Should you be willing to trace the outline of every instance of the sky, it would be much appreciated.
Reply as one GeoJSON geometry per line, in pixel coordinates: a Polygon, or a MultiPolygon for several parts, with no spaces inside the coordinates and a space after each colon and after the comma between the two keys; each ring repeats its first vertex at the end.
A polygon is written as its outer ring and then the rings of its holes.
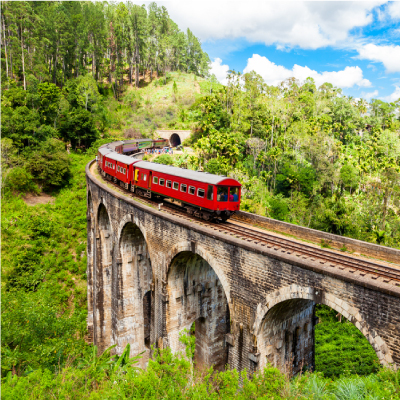
{"type": "Polygon", "coordinates": [[[228,69],[245,73],[253,70],[262,76],[267,84],[276,85],[291,76],[303,81],[308,77],[313,77],[318,86],[325,82],[329,82],[342,89],[345,95],[369,100],[376,98],[386,101],[394,101],[400,98],[400,2],[368,1],[349,2],[345,1],[291,1],[259,1],[253,0],[239,1],[217,0],[169,0],[171,1],[156,1],[159,6],[164,5],[181,30],[190,29],[201,40],[203,50],[207,52],[211,60],[211,71],[221,83],[225,82],[228,69]]]}

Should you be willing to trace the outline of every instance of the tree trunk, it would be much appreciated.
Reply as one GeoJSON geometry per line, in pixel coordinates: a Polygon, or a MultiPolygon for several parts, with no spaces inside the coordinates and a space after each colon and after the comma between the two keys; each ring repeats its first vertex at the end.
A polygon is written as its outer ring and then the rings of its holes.
{"type": "Polygon", "coordinates": [[[21,40],[21,46],[22,62],[23,80],[24,90],[26,90],[26,84],[25,69],[24,52],[23,34],[22,24],[21,26],[20,24],[21,40]]]}
{"type": "Polygon", "coordinates": [[[271,142],[271,148],[272,150],[273,143],[274,127],[274,115],[273,118],[272,123],[272,127],[271,142]]]}
{"type": "Polygon", "coordinates": [[[389,191],[390,190],[386,189],[384,195],[383,213],[382,214],[381,230],[385,230],[385,224],[388,207],[388,201],[390,197],[389,191]]]}
{"type": "Polygon", "coordinates": [[[6,72],[7,80],[9,79],[8,62],[7,45],[7,43],[5,33],[6,30],[5,27],[4,15],[3,17],[3,30],[4,44],[5,54],[6,68],[6,72]]]}
{"type": "Polygon", "coordinates": [[[92,61],[92,75],[95,80],[95,53],[93,50],[92,61]]]}
{"type": "Polygon", "coordinates": [[[139,49],[138,44],[137,33],[135,33],[135,84],[136,88],[139,88],[139,49]]]}

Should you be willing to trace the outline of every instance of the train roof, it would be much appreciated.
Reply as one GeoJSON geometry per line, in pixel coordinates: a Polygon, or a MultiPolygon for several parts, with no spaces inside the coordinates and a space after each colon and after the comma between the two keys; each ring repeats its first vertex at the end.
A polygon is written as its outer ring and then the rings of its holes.
{"type": "Polygon", "coordinates": [[[137,160],[134,159],[125,155],[114,152],[110,153],[112,154],[107,154],[107,158],[110,159],[129,165],[135,163],[137,160]]]}
{"type": "MultiPolygon", "coordinates": [[[[195,171],[166,165],[143,161],[138,161],[135,165],[135,167],[143,168],[149,170],[188,179],[205,183],[217,185],[222,183],[227,180],[236,182],[237,186],[241,186],[240,182],[232,178],[227,177],[222,175],[217,175],[211,174],[204,172],[195,171]]],[[[231,185],[233,184],[228,182],[226,183],[231,185]]]]}
{"type": "Polygon", "coordinates": [[[99,153],[104,156],[105,155],[111,152],[112,152],[114,151],[110,149],[105,147],[100,147],[98,150],[99,153]]]}

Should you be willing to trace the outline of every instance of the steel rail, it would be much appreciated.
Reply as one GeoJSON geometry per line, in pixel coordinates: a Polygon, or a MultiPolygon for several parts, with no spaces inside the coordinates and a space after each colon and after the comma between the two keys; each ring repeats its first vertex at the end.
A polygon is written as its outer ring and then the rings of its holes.
{"type": "MultiPolygon", "coordinates": [[[[294,253],[297,257],[301,257],[313,261],[317,261],[321,264],[327,264],[331,267],[337,267],[342,270],[347,269],[351,272],[360,271],[360,275],[371,274],[377,278],[370,277],[376,279],[379,277],[383,278],[384,282],[396,281],[395,285],[400,286],[400,269],[398,269],[373,262],[360,259],[344,254],[339,254],[326,249],[319,249],[313,246],[288,239],[278,237],[266,232],[262,232],[230,222],[220,223],[207,221],[192,215],[188,215],[179,205],[163,201],[163,211],[167,212],[171,214],[213,229],[222,233],[267,247],[288,254],[294,253]]],[[[100,175],[103,180],[108,182],[119,189],[137,199],[150,205],[158,207],[159,202],[140,196],[124,188],[111,180],[105,179],[100,175]]]]}

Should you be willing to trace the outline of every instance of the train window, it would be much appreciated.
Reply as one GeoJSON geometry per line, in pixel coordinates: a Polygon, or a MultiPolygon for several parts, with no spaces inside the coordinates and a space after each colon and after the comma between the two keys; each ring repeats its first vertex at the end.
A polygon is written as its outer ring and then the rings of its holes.
{"type": "Polygon", "coordinates": [[[153,182],[154,184],[158,184],[158,177],[154,176],[153,178],[153,182]]]}
{"type": "Polygon", "coordinates": [[[164,181],[166,181],[162,178],[160,178],[159,183],[160,186],[164,186],[164,181]]]}
{"type": "Polygon", "coordinates": [[[189,186],[189,194],[194,195],[195,193],[195,187],[191,186],[189,186]]]}
{"type": "Polygon", "coordinates": [[[167,188],[171,188],[171,181],[169,180],[166,181],[166,186],[167,188]]]}
{"type": "Polygon", "coordinates": [[[175,190],[179,190],[179,183],[178,182],[174,182],[173,185],[173,189],[175,190]]]}
{"type": "Polygon", "coordinates": [[[204,198],[205,192],[205,191],[206,190],[202,189],[199,188],[197,192],[198,197],[204,198]]]}
{"type": "Polygon", "coordinates": [[[230,187],[229,200],[229,201],[233,202],[237,202],[239,199],[239,195],[238,197],[239,192],[239,188],[237,187],[230,187]]]}
{"type": "Polygon", "coordinates": [[[141,180],[143,180],[143,178],[144,174],[142,172],[141,174],[141,180]]]}
{"type": "Polygon", "coordinates": [[[217,201],[223,202],[224,201],[228,201],[228,187],[218,187],[217,190],[217,201]]]}
{"type": "Polygon", "coordinates": [[[208,186],[207,195],[207,199],[209,200],[213,200],[213,188],[215,188],[211,185],[208,186]]]}
{"type": "Polygon", "coordinates": [[[121,167],[117,166],[117,170],[119,173],[120,169],[120,168],[121,167]]]}
{"type": "Polygon", "coordinates": [[[180,188],[181,192],[182,192],[186,193],[187,189],[187,185],[185,184],[181,184],[181,190],[180,188]]]}
{"type": "Polygon", "coordinates": [[[144,174],[144,181],[147,181],[147,174],[144,174]]]}
{"type": "Polygon", "coordinates": [[[124,175],[126,172],[126,168],[124,168],[123,171],[124,175]]]}

